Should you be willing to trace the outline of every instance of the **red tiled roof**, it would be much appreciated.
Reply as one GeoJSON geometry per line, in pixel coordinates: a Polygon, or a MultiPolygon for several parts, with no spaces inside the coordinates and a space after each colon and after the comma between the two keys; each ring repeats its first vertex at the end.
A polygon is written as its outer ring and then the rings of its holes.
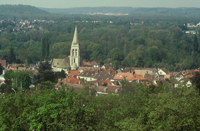
{"type": "Polygon", "coordinates": [[[99,63],[98,63],[94,60],[91,62],[87,61],[89,62],[84,62],[83,60],[83,65],[86,66],[99,65],[99,63]]]}
{"type": "Polygon", "coordinates": [[[69,71],[68,73],[69,77],[72,77],[78,75],[80,73],[77,71],[69,71]]]}
{"type": "Polygon", "coordinates": [[[102,83],[107,83],[108,85],[112,85],[112,82],[109,80],[101,80],[97,82],[102,83]]]}
{"type": "Polygon", "coordinates": [[[91,66],[93,65],[89,62],[84,62],[83,60],[83,65],[86,66],[91,66]]]}
{"type": "Polygon", "coordinates": [[[72,77],[70,78],[64,78],[66,79],[66,83],[73,84],[79,84],[80,80],[76,78],[72,77]]]}
{"type": "Polygon", "coordinates": [[[184,75],[184,78],[190,78],[194,76],[194,74],[193,73],[189,73],[189,74],[184,75]]]}
{"type": "Polygon", "coordinates": [[[116,74],[113,79],[118,80],[124,80],[122,79],[126,78],[126,80],[147,80],[145,78],[139,75],[131,73],[122,73],[120,72],[116,74]]]}
{"type": "Polygon", "coordinates": [[[0,58],[0,64],[4,67],[6,67],[6,60],[1,60],[0,58]]]}
{"type": "Polygon", "coordinates": [[[16,68],[10,68],[7,70],[11,70],[16,71],[18,69],[16,68]]]}
{"type": "Polygon", "coordinates": [[[98,63],[94,60],[91,62],[89,62],[93,65],[99,65],[99,63],[98,63]]]}

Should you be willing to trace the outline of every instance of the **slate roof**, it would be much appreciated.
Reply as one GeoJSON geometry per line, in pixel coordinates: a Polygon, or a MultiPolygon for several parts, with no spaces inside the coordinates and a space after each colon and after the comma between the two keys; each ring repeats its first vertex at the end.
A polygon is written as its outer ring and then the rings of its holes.
{"type": "Polygon", "coordinates": [[[18,67],[18,70],[21,71],[25,71],[26,69],[26,67],[18,67]]]}
{"type": "MultiPolygon", "coordinates": [[[[118,88],[119,91],[117,93],[121,92],[120,91],[121,87],[119,86],[98,86],[96,89],[96,91],[101,92],[106,92],[115,93],[115,92],[118,88]]],[[[93,86],[92,89],[94,88],[93,86]]]]}
{"type": "Polygon", "coordinates": [[[13,68],[17,68],[21,65],[23,65],[25,68],[25,64],[8,64],[8,68],[11,68],[9,67],[13,68]]]}
{"type": "Polygon", "coordinates": [[[95,76],[98,72],[94,70],[90,71],[92,70],[87,70],[89,71],[85,71],[81,73],[78,75],[76,76],[78,76],[81,77],[79,76],[86,77],[95,77],[95,76]]]}
{"type": "Polygon", "coordinates": [[[58,68],[69,68],[70,66],[70,61],[69,57],[67,57],[63,59],[55,59],[54,57],[53,61],[52,66],[58,68]]]}
{"type": "Polygon", "coordinates": [[[116,74],[116,72],[112,72],[108,71],[110,72],[106,71],[99,71],[98,74],[96,74],[94,78],[98,79],[99,80],[113,79],[116,74]]]}

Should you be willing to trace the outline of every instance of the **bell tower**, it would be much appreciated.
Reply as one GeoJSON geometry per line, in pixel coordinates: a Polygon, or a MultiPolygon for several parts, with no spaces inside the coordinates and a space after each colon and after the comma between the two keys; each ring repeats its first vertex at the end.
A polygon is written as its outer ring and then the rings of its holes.
{"type": "Polygon", "coordinates": [[[80,50],[79,45],[80,47],[78,37],[77,26],[75,26],[75,30],[73,39],[70,52],[70,62],[71,70],[76,70],[80,65],[80,50]]]}

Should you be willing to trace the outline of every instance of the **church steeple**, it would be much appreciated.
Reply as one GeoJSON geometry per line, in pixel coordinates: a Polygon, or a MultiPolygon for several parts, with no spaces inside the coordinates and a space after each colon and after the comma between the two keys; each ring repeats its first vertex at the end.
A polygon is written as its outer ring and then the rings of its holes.
{"type": "Polygon", "coordinates": [[[78,37],[77,26],[75,26],[75,30],[73,39],[70,52],[70,62],[71,70],[76,70],[80,65],[80,53],[79,42],[78,37]]]}
{"type": "Polygon", "coordinates": [[[75,30],[73,39],[72,44],[73,45],[77,45],[78,44],[79,45],[78,37],[77,26],[75,26],[75,30]]]}

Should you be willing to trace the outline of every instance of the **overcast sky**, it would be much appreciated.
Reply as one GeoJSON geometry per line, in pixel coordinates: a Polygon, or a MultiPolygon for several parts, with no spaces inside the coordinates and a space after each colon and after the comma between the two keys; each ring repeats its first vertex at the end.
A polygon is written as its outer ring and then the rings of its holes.
{"type": "Polygon", "coordinates": [[[5,4],[17,4],[30,5],[38,7],[57,8],[62,8],[81,7],[88,7],[107,6],[113,6],[117,7],[121,6],[138,7],[170,7],[174,8],[177,7],[200,7],[200,0],[0,0],[0,5],[5,4]]]}

